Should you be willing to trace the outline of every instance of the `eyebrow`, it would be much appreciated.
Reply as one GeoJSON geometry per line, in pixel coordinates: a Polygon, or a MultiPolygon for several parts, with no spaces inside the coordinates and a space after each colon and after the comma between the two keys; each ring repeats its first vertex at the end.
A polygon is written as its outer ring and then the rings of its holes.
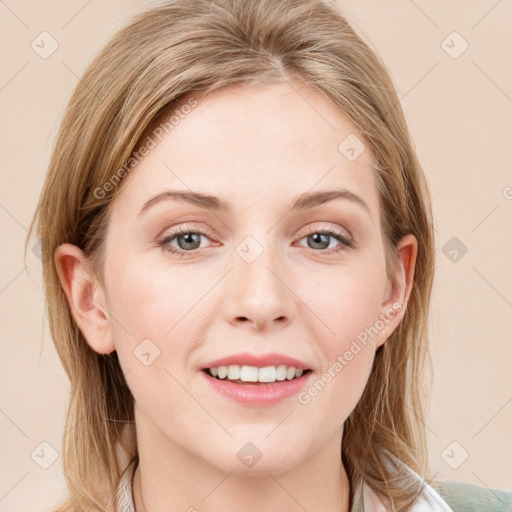
{"type": "MultiPolygon", "coordinates": [[[[150,199],[144,204],[139,213],[140,216],[154,205],[162,201],[175,200],[187,202],[196,206],[206,209],[227,213],[231,211],[231,207],[229,203],[223,199],[212,195],[194,192],[171,190],[167,190],[162,192],[150,199]]],[[[338,199],[343,199],[348,200],[360,205],[371,216],[369,205],[361,197],[346,189],[336,189],[336,190],[312,192],[308,192],[301,195],[294,201],[290,208],[292,210],[304,210],[338,199]]]]}

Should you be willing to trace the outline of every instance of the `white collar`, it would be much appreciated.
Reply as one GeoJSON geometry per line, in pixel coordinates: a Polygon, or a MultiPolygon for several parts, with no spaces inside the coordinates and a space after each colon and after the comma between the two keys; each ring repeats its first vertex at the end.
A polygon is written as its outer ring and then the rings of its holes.
{"type": "MultiPolygon", "coordinates": [[[[433,488],[419,475],[411,468],[405,464],[387,450],[385,450],[385,454],[396,465],[403,467],[409,474],[413,476],[417,483],[422,486],[422,491],[420,496],[413,506],[408,510],[411,512],[454,512],[449,506],[433,488]]],[[[388,512],[380,497],[376,494],[366,481],[360,481],[354,493],[354,501],[351,512],[388,512]]],[[[391,470],[396,470],[396,467],[391,466],[390,461],[385,456],[383,460],[384,464],[391,470]]]]}

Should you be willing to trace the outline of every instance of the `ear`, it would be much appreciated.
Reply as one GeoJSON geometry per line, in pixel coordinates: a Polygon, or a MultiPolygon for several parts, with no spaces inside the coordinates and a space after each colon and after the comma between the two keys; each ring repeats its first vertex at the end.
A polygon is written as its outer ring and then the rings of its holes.
{"type": "Polygon", "coordinates": [[[414,274],[418,245],[415,236],[411,234],[407,234],[399,241],[396,251],[396,259],[397,267],[395,275],[392,279],[388,280],[388,284],[384,299],[381,308],[380,318],[383,319],[384,324],[385,337],[381,332],[377,339],[376,348],[380,347],[397,327],[404,316],[409,298],[412,289],[414,274]]]}
{"type": "Polygon", "coordinates": [[[76,246],[66,243],[56,248],[54,255],[54,260],[61,285],[65,294],[74,318],[79,328],[83,334],[89,346],[96,352],[102,354],[108,354],[115,350],[110,323],[110,316],[106,307],[104,291],[90,271],[87,259],[81,250],[76,246]]]}

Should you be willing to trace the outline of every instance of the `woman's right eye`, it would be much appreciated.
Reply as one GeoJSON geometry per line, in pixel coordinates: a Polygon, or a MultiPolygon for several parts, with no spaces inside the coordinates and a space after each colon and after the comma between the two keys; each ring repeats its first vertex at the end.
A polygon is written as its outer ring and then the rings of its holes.
{"type": "Polygon", "coordinates": [[[201,237],[206,237],[210,236],[210,233],[199,230],[194,230],[183,228],[179,228],[179,229],[164,236],[158,243],[164,251],[182,255],[182,256],[188,253],[196,254],[194,252],[201,248],[201,237]],[[172,241],[176,241],[178,247],[171,245],[172,241]]]}

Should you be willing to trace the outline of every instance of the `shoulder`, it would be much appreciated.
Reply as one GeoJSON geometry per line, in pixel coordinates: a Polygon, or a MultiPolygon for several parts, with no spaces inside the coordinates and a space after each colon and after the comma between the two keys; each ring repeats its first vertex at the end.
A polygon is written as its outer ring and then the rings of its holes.
{"type": "Polygon", "coordinates": [[[449,480],[439,480],[431,485],[446,503],[452,508],[453,512],[512,512],[512,491],[507,491],[485,487],[474,484],[449,480]]]}

